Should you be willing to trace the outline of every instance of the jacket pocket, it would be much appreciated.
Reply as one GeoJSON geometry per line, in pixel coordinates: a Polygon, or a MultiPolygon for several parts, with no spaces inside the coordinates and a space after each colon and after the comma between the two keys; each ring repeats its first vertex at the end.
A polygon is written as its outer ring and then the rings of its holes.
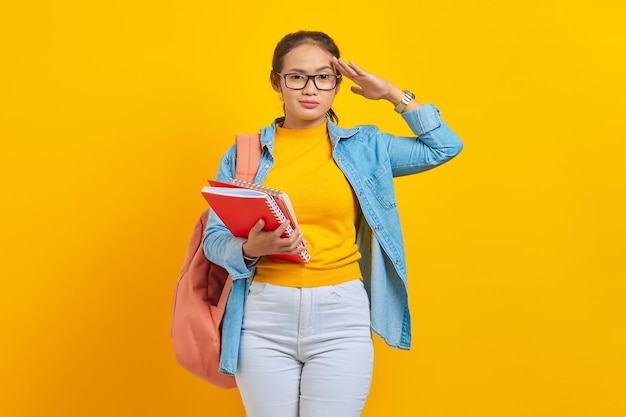
{"type": "Polygon", "coordinates": [[[365,181],[370,190],[384,209],[389,210],[395,208],[397,204],[395,193],[392,173],[390,164],[384,163],[365,181]]]}

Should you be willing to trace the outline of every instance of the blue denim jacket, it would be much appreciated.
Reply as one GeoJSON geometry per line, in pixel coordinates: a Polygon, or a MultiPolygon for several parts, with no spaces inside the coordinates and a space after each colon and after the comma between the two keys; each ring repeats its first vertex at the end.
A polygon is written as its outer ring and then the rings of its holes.
{"type": "MultiPolygon", "coordinates": [[[[411,326],[408,301],[406,263],[399,215],[396,204],[393,177],[421,172],[445,163],[460,152],[463,145],[459,138],[441,119],[438,109],[432,105],[425,105],[418,109],[401,114],[416,137],[399,137],[384,133],[373,125],[362,125],[349,129],[340,128],[328,119],[328,130],[332,145],[334,159],[350,183],[357,197],[363,214],[356,238],[361,256],[360,265],[365,286],[370,298],[372,331],[379,336],[390,346],[409,350],[411,341],[411,326]]],[[[255,264],[245,261],[242,256],[242,246],[246,239],[233,237],[216,215],[211,212],[203,240],[204,253],[211,261],[225,267],[233,279],[233,285],[222,324],[222,349],[220,361],[220,372],[231,375],[236,372],[245,299],[255,271],[255,264]]],[[[261,131],[262,156],[255,182],[261,185],[274,164],[273,151],[276,121],[261,131]]],[[[235,177],[236,150],[234,146],[224,154],[216,179],[223,182],[235,177]]]]}

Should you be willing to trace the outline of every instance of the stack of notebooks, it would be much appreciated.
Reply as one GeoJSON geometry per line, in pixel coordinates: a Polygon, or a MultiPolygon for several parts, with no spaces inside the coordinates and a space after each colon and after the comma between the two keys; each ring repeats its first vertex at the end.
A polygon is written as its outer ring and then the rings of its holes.
{"type": "MultiPolygon", "coordinates": [[[[231,179],[229,183],[209,180],[210,186],[203,187],[202,194],[214,211],[234,236],[247,238],[252,227],[262,218],[265,223],[264,230],[272,231],[278,228],[285,220],[290,222],[283,236],[291,236],[298,225],[294,211],[288,195],[284,192],[236,179],[231,179]]],[[[300,263],[307,263],[310,259],[310,255],[302,242],[299,247],[303,250],[297,255],[276,254],[266,255],[272,258],[300,263]]]]}

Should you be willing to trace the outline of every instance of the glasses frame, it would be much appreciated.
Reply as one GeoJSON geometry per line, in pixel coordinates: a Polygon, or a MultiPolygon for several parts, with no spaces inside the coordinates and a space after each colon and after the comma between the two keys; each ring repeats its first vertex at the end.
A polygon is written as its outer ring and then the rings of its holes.
{"type": "Polygon", "coordinates": [[[307,74],[295,72],[287,73],[274,72],[282,78],[283,78],[285,87],[291,90],[302,90],[306,88],[310,80],[312,80],[314,85],[317,90],[324,91],[331,91],[336,89],[342,77],[342,74],[307,74]],[[290,75],[299,75],[307,78],[307,79],[303,87],[299,88],[295,88],[287,86],[286,77],[290,75]],[[326,89],[324,88],[320,88],[317,84],[315,78],[321,75],[326,75],[330,76],[335,77],[335,85],[331,88],[326,89]]]}

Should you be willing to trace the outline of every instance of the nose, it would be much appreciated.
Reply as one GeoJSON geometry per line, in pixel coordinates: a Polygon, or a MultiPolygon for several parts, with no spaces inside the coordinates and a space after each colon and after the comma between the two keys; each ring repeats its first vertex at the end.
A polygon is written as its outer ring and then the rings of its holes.
{"type": "Polygon", "coordinates": [[[308,77],[308,78],[304,87],[302,90],[304,94],[309,95],[313,95],[317,94],[318,90],[316,85],[315,85],[313,77],[308,77]]]}

